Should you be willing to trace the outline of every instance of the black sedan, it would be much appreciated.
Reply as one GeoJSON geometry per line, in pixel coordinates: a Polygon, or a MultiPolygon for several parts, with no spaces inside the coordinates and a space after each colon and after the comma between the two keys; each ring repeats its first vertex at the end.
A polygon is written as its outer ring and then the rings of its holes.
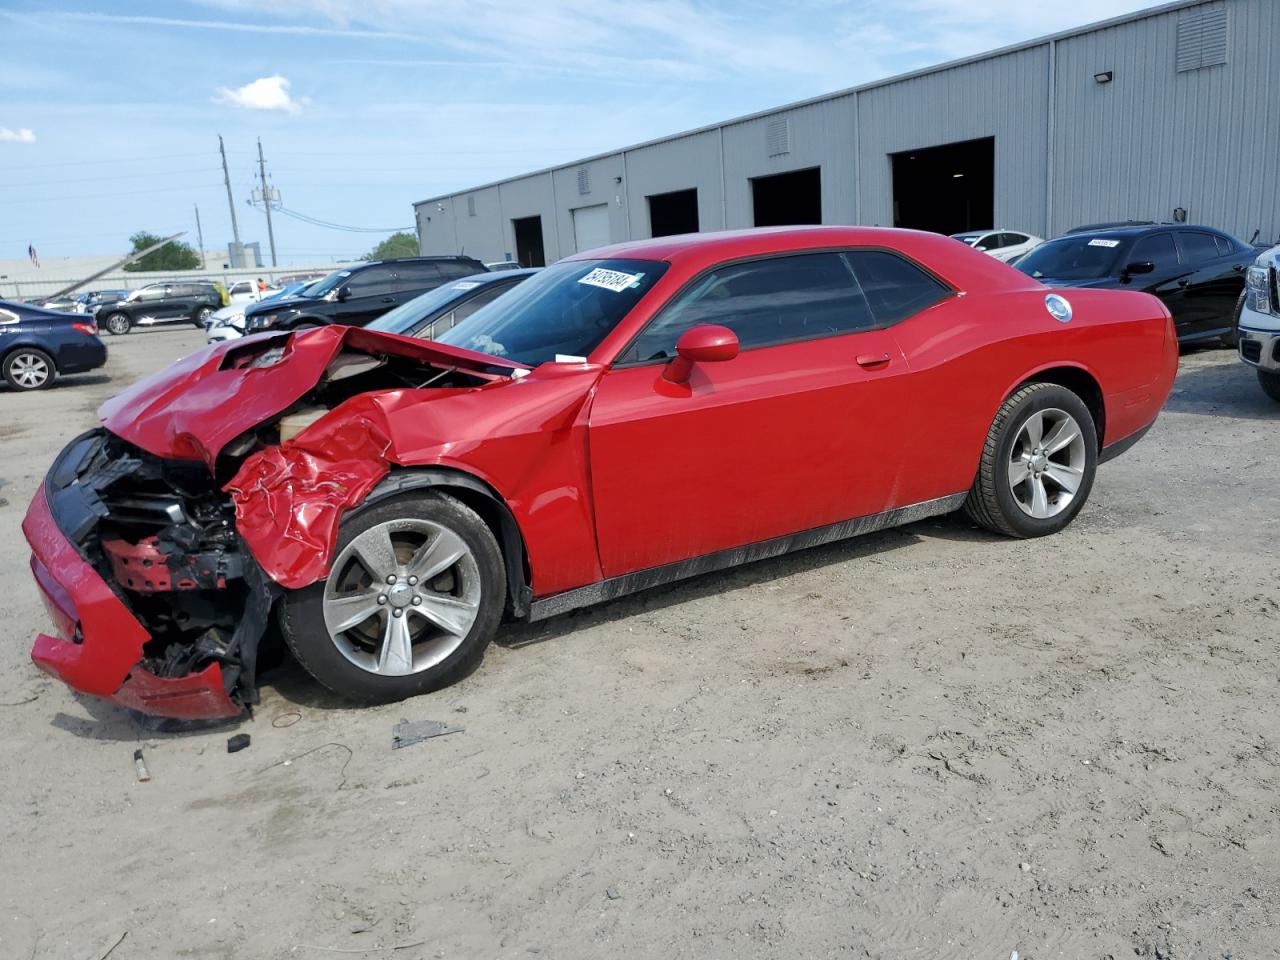
{"type": "Polygon", "coordinates": [[[538,268],[526,268],[473,275],[444,285],[421,295],[390,311],[368,325],[372,329],[432,340],[537,272],[538,268]]]}
{"type": "Polygon", "coordinates": [[[62,313],[19,303],[0,301],[0,372],[13,389],[24,391],[40,389],[49,386],[57,375],[85,372],[103,366],[107,358],[106,346],[98,337],[95,323],[83,315],[62,313]]]}
{"type": "Polygon", "coordinates": [[[1076,231],[1041,245],[1016,263],[1015,268],[1053,287],[1082,287],[1128,289],[1151,293],[1163,301],[1172,314],[1180,343],[1219,339],[1234,347],[1238,317],[1243,299],[1246,273],[1259,251],[1226,233],[1207,227],[1181,224],[1137,224],[1076,231]]]}

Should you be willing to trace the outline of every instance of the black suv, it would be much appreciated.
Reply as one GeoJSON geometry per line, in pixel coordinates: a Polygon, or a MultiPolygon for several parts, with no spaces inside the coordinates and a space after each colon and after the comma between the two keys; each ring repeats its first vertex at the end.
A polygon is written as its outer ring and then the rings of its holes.
{"type": "Polygon", "coordinates": [[[270,329],[295,329],[333,324],[363,326],[398,305],[451,281],[488,271],[480,261],[464,256],[439,256],[406,258],[367,262],[336,271],[306,288],[304,293],[294,297],[248,305],[244,321],[247,334],[270,329]]]}
{"type": "Polygon", "coordinates": [[[206,319],[223,304],[221,295],[212,282],[157,282],[137,289],[121,300],[99,306],[95,312],[98,325],[114,335],[125,335],[135,326],[146,326],[170,323],[190,323],[203,328],[206,319]]]}
{"type": "Polygon", "coordinates": [[[1162,300],[1172,315],[1180,342],[1220,339],[1229,346],[1235,345],[1238,318],[1244,298],[1245,273],[1259,251],[1222,231],[1197,225],[1137,223],[1080,227],[1059,238],[1044,243],[1017,261],[1014,267],[1052,287],[1083,287],[1133,290],[1150,293],[1162,300]]]}

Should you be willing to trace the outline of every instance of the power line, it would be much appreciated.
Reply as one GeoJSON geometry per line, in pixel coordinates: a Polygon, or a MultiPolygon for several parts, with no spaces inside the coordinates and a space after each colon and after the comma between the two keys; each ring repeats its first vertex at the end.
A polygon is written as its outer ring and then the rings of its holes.
{"type": "Polygon", "coordinates": [[[405,226],[385,228],[371,228],[337,224],[332,222],[326,221],[277,205],[274,209],[288,216],[309,224],[336,230],[359,233],[391,233],[405,231],[412,231],[415,227],[405,226]]]}
{"type": "Polygon", "coordinates": [[[218,172],[221,168],[198,168],[200,169],[168,170],[153,172],[103,176],[47,181],[39,181],[23,183],[6,182],[6,187],[29,187],[78,183],[94,183],[107,180],[114,180],[152,178],[159,176],[201,174],[212,172],[218,172]]]}
{"type": "Polygon", "coordinates": [[[158,160],[181,159],[203,157],[211,157],[211,153],[205,152],[166,155],[152,155],[129,157],[105,158],[96,158],[92,160],[54,162],[24,165],[6,165],[5,170],[38,169],[45,169],[51,167],[78,166],[91,166],[103,164],[158,160]]]}

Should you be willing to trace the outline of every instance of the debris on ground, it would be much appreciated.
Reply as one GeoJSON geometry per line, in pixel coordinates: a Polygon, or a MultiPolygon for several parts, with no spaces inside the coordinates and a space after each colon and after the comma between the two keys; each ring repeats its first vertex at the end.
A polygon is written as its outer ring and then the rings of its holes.
{"type": "Polygon", "coordinates": [[[138,749],[134,751],[134,761],[138,782],[148,782],[151,778],[145,763],[142,749],[138,749]]]}
{"type": "Polygon", "coordinates": [[[616,900],[621,899],[621,895],[615,887],[610,887],[606,889],[606,895],[609,900],[616,900]]]}
{"type": "Polygon", "coordinates": [[[250,735],[246,733],[234,735],[227,740],[227,752],[230,754],[238,752],[245,749],[250,746],[251,739],[250,735]]]}
{"type": "Polygon", "coordinates": [[[463,732],[465,728],[460,726],[452,726],[446,722],[428,720],[420,721],[410,721],[403,718],[393,729],[392,749],[397,749],[411,745],[427,739],[450,734],[463,732]]]}
{"type": "Polygon", "coordinates": [[[302,719],[302,713],[299,711],[290,711],[280,714],[273,718],[271,722],[272,726],[276,728],[285,728],[293,725],[302,719]]]}

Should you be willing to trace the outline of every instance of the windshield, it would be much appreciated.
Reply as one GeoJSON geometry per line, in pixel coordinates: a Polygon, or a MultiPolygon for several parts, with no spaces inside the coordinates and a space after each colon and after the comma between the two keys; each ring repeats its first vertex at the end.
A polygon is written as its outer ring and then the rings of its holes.
{"type": "Polygon", "coordinates": [[[1120,237],[1085,236],[1064,237],[1045,243],[1019,260],[1016,265],[1017,269],[1037,279],[1047,278],[1065,280],[1080,280],[1097,279],[1111,275],[1124,247],[1128,243],[1120,237]]]}
{"type": "Polygon", "coordinates": [[[481,285],[475,281],[462,280],[439,287],[420,295],[389,311],[367,326],[371,329],[398,334],[410,334],[413,328],[422,320],[431,314],[447,306],[468,291],[481,285]]]}
{"type": "Polygon", "coordinates": [[[339,270],[330,274],[307,289],[307,295],[311,297],[320,297],[327,294],[337,287],[351,275],[351,270],[339,270]]]}
{"type": "Polygon", "coordinates": [[[504,357],[532,366],[565,357],[584,360],[666,271],[668,264],[660,261],[611,259],[563,261],[545,269],[437,338],[438,342],[504,357]]]}

